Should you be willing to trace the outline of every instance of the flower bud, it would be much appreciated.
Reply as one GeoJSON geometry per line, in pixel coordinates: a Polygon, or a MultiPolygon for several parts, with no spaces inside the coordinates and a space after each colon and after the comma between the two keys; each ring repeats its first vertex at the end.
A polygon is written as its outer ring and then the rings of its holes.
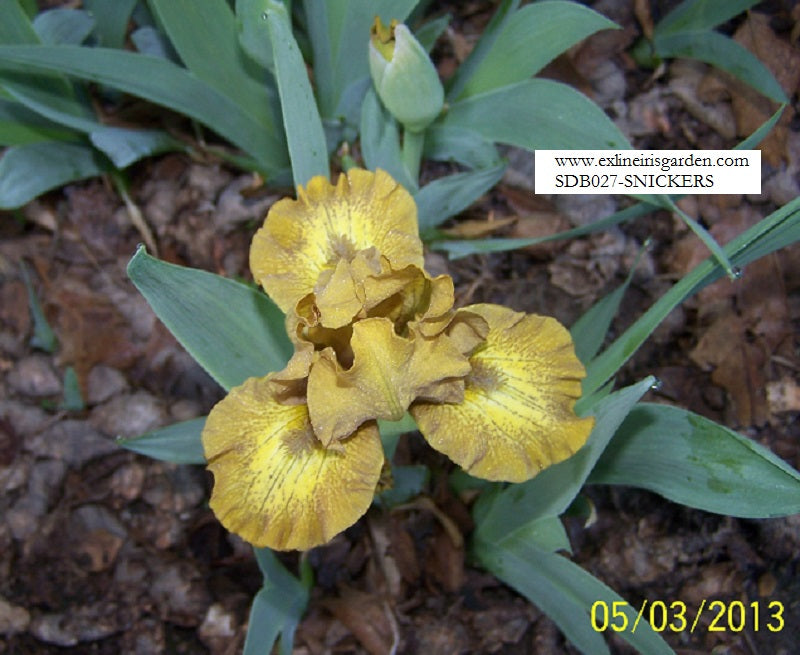
{"type": "Polygon", "coordinates": [[[413,131],[422,131],[440,114],[444,103],[444,91],[437,72],[426,51],[404,24],[399,24],[394,19],[388,27],[381,23],[380,18],[376,16],[371,31],[369,50],[369,61],[372,78],[381,101],[396,119],[407,129],[413,131]]]}

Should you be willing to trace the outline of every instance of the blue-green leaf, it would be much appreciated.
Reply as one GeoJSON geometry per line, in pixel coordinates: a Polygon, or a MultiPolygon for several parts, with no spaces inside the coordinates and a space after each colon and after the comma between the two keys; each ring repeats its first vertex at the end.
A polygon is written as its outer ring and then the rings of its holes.
{"type": "Polygon", "coordinates": [[[15,72],[6,72],[0,77],[0,81],[8,95],[30,110],[53,122],[81,132],[88,132],[100,126],[88,105],[78,100],[69,83],[60,77],[40,75],[26,75],[15,72]]]}
{"type": "Polygon", "coordinates": [[[469,129],[489,140],[519,146],[530,150],[545,149],[622,149],[631,148],[626,138],[600,108],[583,95],[566,85],[549,80],[533,79],[467,98],[453,104],[442,120],[441,125],[469,129]]]}
{"type": "Polygon", "coordinates": [[[732,264],[722,248],[707,229],[687,214],[668,196],[662,196],[668,208],[678,216],[700,239],[713,255],[725,270],[729,278],[733,280],[736,276],[732,264]]]}
{"type": "Polygon", "coordinates": [[[399,438],[406,433],[415,431],[417,428],[416,424],[410,414],[407,411],[399,421],[391,421],[380,419],[378,421],[378,425],[385,456],[389,461],[393,458],[399,438]]]}
{"type": "Polygon", "coordinates": [[[774,112],[775,113],[750,135],[737,144],[733,149],[736,150],[742,150],[755,149],[764,140],[780,118],[787,105],[784,103],[774,112]]]}
{"type": "Polygon", "coordinates": [[[236,0],[235,7],[236,20],[240,45],[247,54],[267,70],[274,72],[273,50],[268,31],[265,27],[264,17],[270,0],[236,0]]]}
{"type": "Polygon", "coordinates": [[[385,507],[390,508],[408,501],[422,492],[426,485],[431,473],[425,465],[410,465],[408,466],[392,466],[391,470],[393,483],[391,487],[376,496],[376,502],[385,507]]]}
{"type": "Polygon", "coordinates": [[[704,31],[702,32],[682,32],[658,38],[654,41],[655,52],[662,58],[684,57],[708,63],[735,76],[769,98],[784,104],[789,101],[785,93],[772,74],[750,51],[731,39],[716,32],[704,31]]]}
{"type": "Polygon", "coordinates": [[[157,429],[137,437],[118,439],[117,443],[127,449],[152,458],[177,464],[205,464],[206,462],[200,436],[207,417],[200,417],[157,429]]]}
{"type": "MultiPolygon", "coordinates": [[[[672,650],[644,619],[638,619],[637,611],[608,586],[568,559],[524,540],[513,540],[500,545],[477,543],[474,552],[481,563],[492,573],[525,596],[551,618],[573,644],[586,655],[603,655],[610,652],[602,636],[593,626],[591,612],[595,603],[605,603],[610,615],[613,608],[624,614],[627,628],[617,634],[645,655],[675,655],[672,650]]],[[[621,618],[617,617],[614,625],[621,625],[621,618]]]]}
{"type": "Polygon", "coordinates": [[[100,127],[89,134],[90,141],[111,160],[117,168],[124,168],[142,158],[169,151],[186,150],[185,145],[165,132],[158,130],[141,130],[111,127],[100,127]]]}
{"type": "Polygon", "coordinates": [[[760,0],[727,0],[723,2],[716,0],[686,0],[676,7],[659,22],[655,30],[655,37],[680,32],[708,30],[734,17],[760,2],[760,0]]]}
{"type": "MultiPolygon", "coordinates": [[[[724,274],[724,269],[715,258],[711,257],[700,264],[681,279],[605,350],[589,364],[583,384],[584,395],[590,395],[606,383],[633,354],[672,310],[687,298],[718,279],[724,274]]],[[[796,198],[729,242],[723,249],[732,264],[741,268],[750,262],[783,247],[800,240],[800,198],[796,198]]]]}
{"type": "Polygon", "coordinates": [[[510,537],[516,530],[524,529],[528,523],[546,516],[558,516],[567,509],[579,492],[590,472],[616,430],[635,404],[650,387],[653,379],[649,378],[616,392],[597,402],[591,409],[596,418],[595,426],[585,446],[570,458],[547,468],[528,482],[512,485],[502,490],[498,486],[491,492],[482,494],[474,510],[477,538],[494,544],[510,537]]]}
{"type": "Polygon", "coordinates": [[[450,14],[445,14],[435,19],[428,21],[415,31],[415,37],[427,52],[431,52],[437,40],[446,29],[452,18],[450,14]]]}
{"type": "Polygon", "coordinates": [[[81,390],[77,374],[73,366],[69,366],[65,369],[63,383],[63,399],[59,407],[68,411],[81,411],[85,409],[85,404],[81,390]]]}
{"type": "Polygon", "coordinates": [[[34,332],[30,342],[31,346],[41,349],[49,353],[54,353],[58,345],[58,341],[55,333],[49,324],[36,294],[29,270],[23,259],[20,264],[21,268],[21,275],[27,292],[29,309],[34,323],[34,332]]]}
{"type": "Polygon", "coordinates": [[[258,563],[264,577],[263,585],[254,598],[248,623],[248,630],[242,655],[263,655],[271,652],[275,641],[280,637],[279,655],[289,655],[292,651],[293,635],[308,603],[309,596],[308,591],[301,582],[287,571],[270,549],[254,549],[258,563]]]}
{"type": "Polygon", "coordinates": [[[477,253],[499,252],[516,249],[560,239],[569,239],[604,230],[615,225],[629,221],[654,211],[654,206],[641,201],[640,203],[619,211],[609,216],[589,224],[544,237],[524,238],[498,238],[467,240],[437,241],[432,244],[433,249],[447,251],[450,258],[455,259],[477,253]]]}
{"type": "Polygon", "coordinates": [[[313,177],[320,175],[329,178],[329,170],[326,140],[319,113],[300,51],[294,38],[286,9],[281,2],[270,0],[268,4],[267,25],[273,49],[273,57],[285,132],[288,145],[295,186],[304,185],[313,177]]]}
{"type": "Polygon", "coordinates": [[[162,321],[199,364],[226,390],[238,385],[251,377],[259,377],[283,368],[292,351],[284,326],[284,316],[265,294],[249,286],[203,271],[174,265],[150,257],[141,246],[128,264],[128,275],[162,321]]]}
{"type": "Polygon", "coordinates": [[[424,154],[427,158],[440,161],[455,162],[472,169],[481,169],[490,168],[499,164],[501,160],[496,147],[489,141],[476,132],[467,128],[451,127],[434,124],[426,132],[424,148],[424,154]]]}
{"type": "Polygon", "coordinates": [[[515,12],[505,24],[487,53],[467,82],[458,97],[462,98],[477,95],[498,88],[522,82],[538,72],[559,55],[586,37],[600,30],[618,27],[615,23],[594,11],[577,3],[558,0],[544,0],[526,6],[515,12]]]}
{"type": "Polygon", "coordinates": [[[138,51],[144,54],[177,62],[179,58],[166,37],[152,26],[147,25],[139,28],[131,34],[131,40],[138,51]]]}
{"type": "Polygon", "coordinates": [[[7,44],[35,44],[40,42],[38,36],[33,28],[32,24],[22,7],[18,2],[12,0],[0,3],[0,43],[7,44]]]}
{"type": "Polygon", "coordinates": [[[501,179],[506,168],[506,164],[502,163],[493,167],[469,172],[453,174],[433,181],[420,189],[415,195],[415,200],[418,208],[419,228],[421,232],[438,226],[448,218],[457,214],[467,208],[497,183],[501,179]]]}
{"type": "Polygon", "coordinates": [[[0,209],[11,209],[19,207],[45,192],[71,182],[102,174],[110,169],[109,163],[89,145],[59,142],[40,142],[8,148],[0,160],[0,209]]]}
{"type": "Polygon", "coordinates": [[[230,100],[262,126],[260,127],[277,139],[280,132],[274,112],[276,98],[271,91],[265,72],[250,59],[244,56],[239,45],[236,18],[226,0],[204,0],[201,4],[191,0],[150,0],[150,6],[169,37],[172,44],[189,70],[198,78],[230,100]]]}
{"type": "MultiPolygon", "coordinates": [[[[6,97],[11,97],[38,114],[58,123],[83,131],[96,122],[93,111],[85,99],[79,99],[71,83],[62,75],[41,74],[27,66],[4,68],[4,57],[0,55],[0,88],[6,97]]],[[[0,2],[0,47],[21,45],[22,47],[37,50],[43,47],[35,30],[16,1],[0,2]]],[[[86,50],[77,46],[66,46],[81,50],[86,50]]]]}
{"type": "Polygon", "coordinates": [[[313,52],[314,77],[318,95],[321,115],[327,119],[344,117],[352,124],[358,124],[358,113],[352,114],[346,109],[357,110],[358,106],[349,101],[346,108],[342,101],[346,90],[359,85],[360,79],[369,78],[369,72],[367,55],[371,24],[377,14],[386,25],[393,19],[403,22],[419,0],[350,0],[346,2],[319,2],[315,0],[304,0],[303,5],[313,52]]]}
{"type": "Polygon", "coordinates": [[[0,146],[22,145],[44,141],[76,141],[81,139],[80,135],[74,131],[44,117],[19,103],[0,99],[0,146]]]}
{"type": "Polygon", "coordinates": [[[399,131],[397,122],[381,104],[374,89],[370,88],[364,97],[361,115],[361,151],[367,168],[371,170],[382,169],[386,171],[409,191],[413,192],[417,187],[416,181],[411,178],[402,160],[399,131]]]}
{"type": "Polygon", "coordinates": [[[648,245],[647,241],[642,248],[624,283],[597,302],[578,319],[572,326],[570,330],[575,346],[575,351],[579,360],[585,364],[595,355],[601,346],[607,334],[613,320],[617,314],[622,300],[631,282],[640,257],[648,245]]]}
{"type": "Polygon", "coordinates": [[[285,169],[287,164],[285,144],[282,133],[278,134],[264,122],[264,116],[253,117],[234,100],[227,98],[183,68],[161,58],[112,49],[63,46],[1,45],[0,50],[0,71],[10,71],[28,74],[32,70],[61,73],[82,78],[112,87],[180,112],[203,123],[216,132],[255,157],[266,175],[275,175],[285,169]]]}
{"type": "Polygon", "coordinates": [[[86,11],[74,9],[53,9],[39,13],[33,22],[33,26],[41,42],[48,45],[69,44],[79,45],[86,39],[95,27],[95,20],[86,11]]]}
{"type": "Polygon", "coordinates": [[[585,364],[597,353],[605,338],[612,321],[616,317],[622,300],[631,280],[630,275],[624,283],[598,301],[575,322],[570,329],[575,346],[576,357],[585,364]]]}
{"type": "Polygon", "coordinates": [[[98,44],[105,47],[114,48],[123,48],[129,19],[138,0],[83,0],[84,7],[90,12],[97,24],[95,31],[98,44]]]}
{"type": "Polygon", "coordinates": [[[750,518],[763,518],[800,513],[800,474],[771,452],[757,443],[717,423],[683,409],[664,405],[643,403],[636,406],[622,424],[592,473],[589,481],[595,483],[628,485],[648,489],[678,503],[720,514],[750,518]]]}
{"type": "Polygon", "coordinates": [[[446,82],[447,101],[451,102],[460,95],[464,87],[469,81],[493,47],[495,42],[499,35],[512,20],[520,3],[520,0],[501,0],[491,19],[483,31],[479,40],[466,59],[458,68],[453,76],[446,82]]]}

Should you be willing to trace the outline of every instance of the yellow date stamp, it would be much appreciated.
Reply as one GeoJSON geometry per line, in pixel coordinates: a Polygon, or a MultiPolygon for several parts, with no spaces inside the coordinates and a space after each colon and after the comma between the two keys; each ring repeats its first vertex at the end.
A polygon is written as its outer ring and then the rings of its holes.
{"type": "Polygon", "coordinates": [[[591,628],[597,632],[635,632],[644,620],[656,632],[670,631],[676,633],[688,631],[693,633],[698,629],[714,632],[740,632],[744,630],[779,632],[783,630],[785,624],[783,603],[777,600],[744,602],[739,600],[728,601],[703,599],[695,610],[682,601],[644,600],[637,609],[625,601],[612,601],[598,600],[592,604],[590,612],[591,628]],[[705,617],[704,623],[700,623],[701,617],[705,617]]]}

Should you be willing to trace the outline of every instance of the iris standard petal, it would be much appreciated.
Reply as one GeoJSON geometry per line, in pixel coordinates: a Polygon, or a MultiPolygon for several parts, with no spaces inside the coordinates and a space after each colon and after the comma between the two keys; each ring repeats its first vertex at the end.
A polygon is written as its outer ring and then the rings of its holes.
{"type": "Polygon", "coordinates": [[[474,351],[469,360],[473,370],[466,376],[464,400],[459,404],[414,403],[409,410],[423,435],[434,448],[445,454],[471,474],[485,479],[519,482],[529,479],[541,470],[570,456],[584,444],[593,426],[593,418],[578,418],[574,412],[574,403],[581,393],[581,380],[585,375],[584,368],[575,355],[573,343],[568,331],[553,318],[522,314],[498,305],[478,304],[463,309],[486,319],[489,329],[485,343],[474,351]]]}
{"type": "Polygon", "coordinates": [[[324,543],[357,521],[367,510],[371,504],[384,459],[380,438],[374,422],[363,425],[351,436],[337,443],[335,449],[323,447],[313,434],[305,404],[284,405],[276,402],[270,377],[250,379],[234,389],[212,409],[204,428],[202,438],[209,469],[214,473],[214,486],[210,502],[211,508],[225,527],[256,546],[284,550],[294,549],[305,550],[324,543]]]}
{"type": "Polygon", "coordinates": [[[413,197],[384,171],[371,172],[352,168],[346,175],[342,173],[335,187],[320,175],[311,179],[306,187],[298,187],[298,200],[282,199],[272,206],[263,225],[254,237],[250,253],[250,268],[256,280],[285,313],[293,309],[296,302],[313,290],[323,271],[334,268],[339,260],[351,261],[358,251],[374,246],[397,269],[410,265],[423,266],[422,244],[418,236],[417,212],[413,197]]]}

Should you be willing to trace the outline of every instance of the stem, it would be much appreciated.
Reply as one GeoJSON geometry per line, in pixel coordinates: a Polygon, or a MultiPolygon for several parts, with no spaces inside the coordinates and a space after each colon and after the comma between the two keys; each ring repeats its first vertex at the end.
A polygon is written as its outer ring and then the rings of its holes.
{"type": "Polygon", "coordinates": [[[113,170],[109,172],[113,183],[124,202],[131,222],[137,230],[144,241],[149,251],[153,256],[158,257],[158,250],[155,238],[140,209],[129,196],[128,191],[127,183],[123,175],[120,171],[113,170]]]}
{"type": "Polygon", "coordinates": [[[414,182],[418,182],[424,142],[424,131],[414,131],[407,129],[404,132],[402,151],[402,160],[411,178],[414,182]]]}

